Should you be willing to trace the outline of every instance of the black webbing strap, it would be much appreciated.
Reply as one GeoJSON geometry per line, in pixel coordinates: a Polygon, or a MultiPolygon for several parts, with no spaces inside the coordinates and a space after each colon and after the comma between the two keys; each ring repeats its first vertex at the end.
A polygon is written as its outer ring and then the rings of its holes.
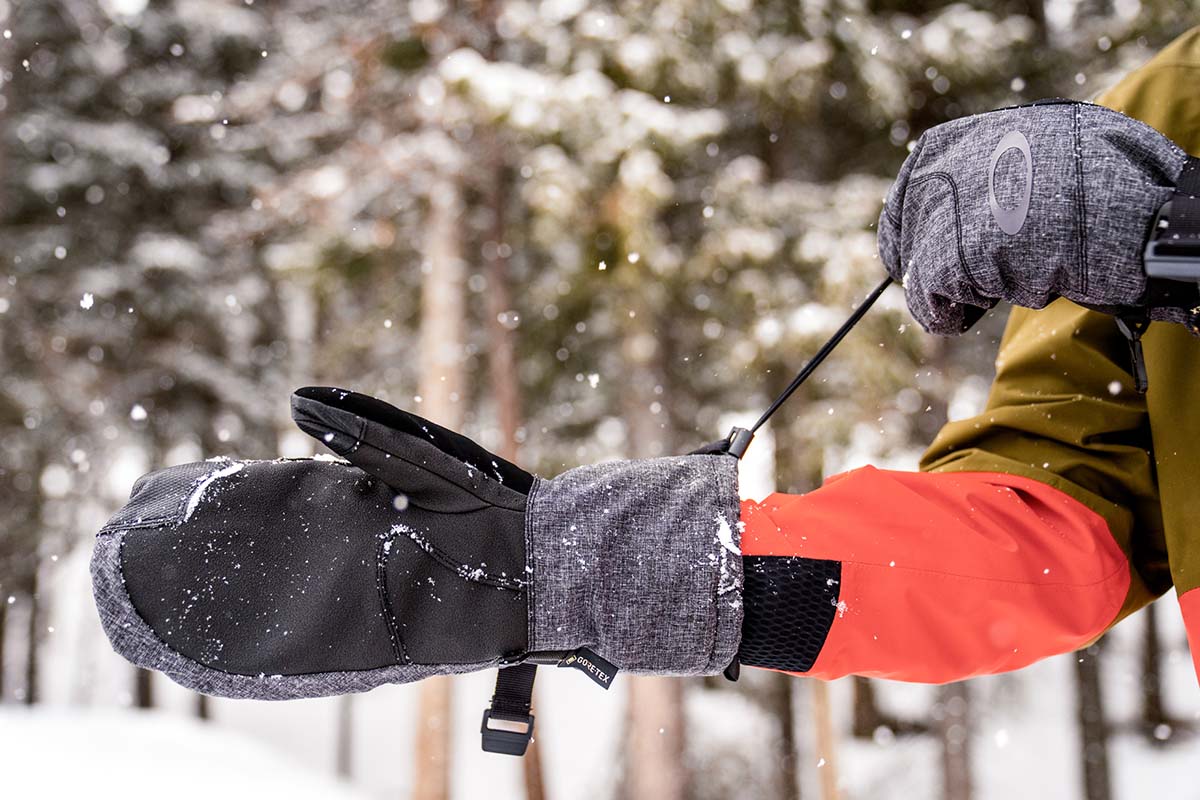
{"type": "Polygon", "coordinates": [[[533,735],[534,717],[531,712],[533,684],[536,676],[536,666],[531,663],[523,663],[499,669],[491,706],[484,711],[481,727],[483,751],[519,756],[523,756],[533,735]]]}

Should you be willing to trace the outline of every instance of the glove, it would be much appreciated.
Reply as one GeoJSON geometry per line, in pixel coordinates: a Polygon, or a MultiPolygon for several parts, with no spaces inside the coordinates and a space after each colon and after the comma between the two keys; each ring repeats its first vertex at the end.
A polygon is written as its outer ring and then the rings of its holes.
{"type": "Polygon", "coordinates": [[[1060,100],[999,110],[951,121],[927,130],[918,140],[888,194],[878,227],[879,253],[891,277],[903,283],[911,313],[927,331],[950,336],[966,330],[999,300],[1039,309],[1058,296],[1106,313],[1148,312],[1151,318],[1185,323],[1196,297],[1194,287],[1150,294],[1141,256],[1157,212],[1175,193],[1182,177],[1200,163],[1149,126],[1098,105],[1060,100]]]}
{"type": "Polygon", "coordinates": [[[524,661],[537,653],[591,648],[618,667],[646,674],[716,674],[736,658],[742,622],[736,460],[730,456],[703,455],[609,463],[570,470],[551,481],[540,479],[448,430],[365,395],[329,388],[305,388],[292,396],[296,424],[347,460],[211,461],[172,467],[141,478],[128,502],[98,533],[92,560],[94,594],[104,628],[116,651],[138,666],[159,670],[187,688],[220,696],[275,699],[332,695],[524,661]]]}

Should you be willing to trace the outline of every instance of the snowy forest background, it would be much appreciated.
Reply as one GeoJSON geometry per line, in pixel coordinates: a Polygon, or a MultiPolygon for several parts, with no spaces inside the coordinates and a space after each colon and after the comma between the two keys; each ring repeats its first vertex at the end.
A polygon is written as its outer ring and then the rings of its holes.
{"type": "MultiPolygon", "coordinates": [[[[1198,797],[1200,701],[1173,598],[1129,620],[1094,647],[1017,673],[938,688],[849,679],[829,685],[758,672],[739,681],[621,679],[608,695],[575,675],[550,672],[539,679],[537,755],[522,762],[478,751],[478,717],[491,694],[490,674],[377,690],[364,696],[274,704],[203,699],[112,655],[95,617],[86,570],[91,537],[143,471],[221,454],[250,458],[311,455],[310,439],[291,428],[286,405],[291,388],[312,383],[351,386],[435,419],[544,475],[598,459],[683,452],[723,434],[733,420],[755,415],[880,277],[872,229],[887,185],[919,132],[948,118],[1049,95],[1088,99],[1199,19],[1197,3],[1178,0],[1012,0],[958,3],[879,0],[411,0],[0,0],[0,792],[7,796],[227,796],[597,799],[819,798],[1198,797]]],[[[895,288],[757,441],[743,478],[747,495],[810,490],[826,475],[865,463],[909,469],[944,420],[976,412],[986,394],[1002,313],[960,340],[937,340],[915,329],[895,288]]]]}

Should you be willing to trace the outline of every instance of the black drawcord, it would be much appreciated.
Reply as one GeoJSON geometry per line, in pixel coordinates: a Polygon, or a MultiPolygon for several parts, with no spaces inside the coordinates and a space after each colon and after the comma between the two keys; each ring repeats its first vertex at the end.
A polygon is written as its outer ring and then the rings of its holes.
{"type": "Polygon", "coordinates": [[[828,356],[849,332],[856,325],[892,282],[892,277],[887,277],[871,292],[832,336],[829,340],[825,342],[799,372],[789,385],[771,404],[749,430],[737,427],[733,429],[727,438],[699,449],[693,454],[729,453],[740,459],[744,454],[755,433],[790,397],[828,356]]]}

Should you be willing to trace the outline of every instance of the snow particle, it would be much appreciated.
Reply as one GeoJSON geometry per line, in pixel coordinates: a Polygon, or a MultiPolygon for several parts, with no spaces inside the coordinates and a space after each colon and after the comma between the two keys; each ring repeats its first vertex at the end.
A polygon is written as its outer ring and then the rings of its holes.
{"type": "Polygon", "coordinates": [[[904,29],[901,33],[901,39],[906,40],[910,39],[912,35],[912,29],[904,29]]]}
{"type": "Polygon", "coordinates": [[[718,541],[723,548],[734,555],[742,555],[740,549],[734,540],[731,526],[723,514],[718,514],[716,518],[717,526],[717,535],[718,541]]]}
{"type": "Polygon", "coordinates": [[[129,415],[132,420],[137,421],[144,421],[147,417],[147,413],[144,407],[140,404],[134,404],[131,409],[129,415]]]}
{"type": "Polygon", "coordinates": [[[184,521],[188,520],[195,511],[209,487],[217,480],[240,472],[245,465],[240,462],[234,462],[225,467],[215,470],[197,481],[195,488],[189,498],[184,515],[184,521]]]}
{"type": "Polygon", "coordinates": [[[1120,381],[1113,380],[1108,385],[1108,390],[1111,396],[1115,396],[1119,395],[1122,389],[1120,381]]]}
{"type": "Polygon", "coordinates": [[[392,503],[395,510],[400,511],[407,509],[409,502],[407,495],[403,494],[397,494],[393,499],[392,503]]]}
{"type": "Polygon", "coordinates": [[[89,292],[85,292],[82,297],[79,304],[81,308],[86,310],[92,308],[94,304],[94,298],[93,294],[89,292]]]}
{"type": "Polygon", "coordinates": [[[598,265],[598,270],[603,271],[607,269],[606,261],[602,260],[601,260],[598,265]]]}

